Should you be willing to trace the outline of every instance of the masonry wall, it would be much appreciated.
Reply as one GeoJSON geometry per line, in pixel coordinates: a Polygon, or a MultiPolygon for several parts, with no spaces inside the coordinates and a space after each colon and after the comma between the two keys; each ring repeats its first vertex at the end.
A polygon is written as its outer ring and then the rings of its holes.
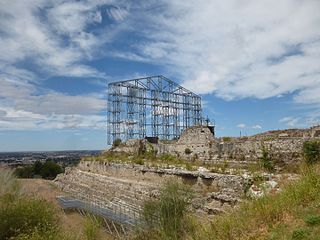
{"type": "Polygon", "coordinates": [[[195,197],[192,203],[193,210],[198,213],[215,214],[233,207],[244,193],[245,181],[242,176],[213,173],[206,171],[189,171],[182,169],[171,168],[167,169],[159,168],[155,168],[131,164],[120,164],[103,162],[85,161],[81,161],[77,167],[73,168],[68,168],[64,174],[60,174],[55,180],[55,183],[64,191],[68,193],[75,198],[96,203],[104,207],[115,209],[125,209],[130,213],[134,213],[138,214],[144,201],[158,196],[160,187],[167,181],[188,184],[195,194],[195,197]]]}
{"type": "Polygon", "coordinates": [[[288,164],[302,159],[302,150],[304,142],[311,139],[320,137],[320,126],[313,127],[309,129],[292,129],[276,131],[272,131],[250,137],[236,138],[215,138],[209,128],[205,126],[195,126],[187,129],[183,132],[178,141],[167,143],[161,142],[157,144],[148,143],[144,140],[141,141],[137,140],[130,141],[121,147],[116,149],[118,151],[123,151],[132,153],[137,152],[141,144],[145,145],[147,149],[155,150],[159,154],[164,154],[168,153],[192,161],[197,160],[209,163],[228,161],[232,161],[241,164],[247,162],[256,162],[262,155],[262,149],[266,149],[274,161],[280,164],[288,164]],[[190,149],[192,154],[186,154],[186,149],[190,149]]]}

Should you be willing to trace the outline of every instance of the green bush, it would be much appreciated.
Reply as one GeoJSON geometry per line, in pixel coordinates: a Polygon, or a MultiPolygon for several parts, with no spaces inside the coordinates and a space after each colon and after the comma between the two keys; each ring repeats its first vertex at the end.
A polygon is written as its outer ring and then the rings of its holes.
{"type": "Polygon", "coordinates": [[[225,142],[229,142],[233,139],[230,137],[222,137],[222,140],[225,142]]]}
{"type": "Polygon", "coordinates": [[[52,161],[52,160],[48,160],[44,163],[39,162],[41,161],[36,161],[33,165],[29,165],[21,168],[17,168],[15,172],[18,177],[23,178],[32,178],[36,175],[40,175],[42,178],[49,179],[54,179],[57,175],[58,174],[63,172],[63,168],[58,164],[52,161]]]}
{"type": "Polygon", "coordinates": [[[35,230],[29,233],[23,233],[17,236],[10,239],[11,240],[74,240],[77,238],[70,237],[73,235],[67,235],[63,233],[57,229],[55,230],[51,230],[43,232],[39,232],[36,228],[35,230]]]}
{"type": "Polygon", "coordinates": [[[308,239],[306,238],[308,234],[307,234],[306,230],[300,228],[295,230],[294,230],[292,234],[292,238],[293,240],[308,239]]]}
{"type": "Polygon", "coordinates": [[[33,166],[33,170],[35,175],[41,175],[41,171],[43,167],[44,164],[40,161],[36,161],[33,166]]]}
{"type": "Polygon", "coordinates": [[[309,225],[319,225],[320,223],[320,215],[309,215],[305,217],[304,221],[309,225]]]}
{"type": "Polygon", "coordinates": [[[28,235],[36,231],[38,231],[40,235],[43,233],[50,231],[54,231],[57,227],[57,221],[55,213],[52,206],[48,203],[42,200],[32,199],[24,197],[14,197],[11,195],[7,195],[0,198],[0,239],[2,240],[17,237],[20,235],[26,234],[28,235]]]}
{"type": "Polygon", "coordinates": [[[186,148],[185,150],[185,154],[189,155],[189,154],[193,153],[192,152],[190,148],[186,148]]]}
{"type": "Polygon", "coordinates": [[[187,207],[191,199],[192,194],[189,188],[184,185],[172,182],[168,182],[165,186],[161,191],[160,196],[158,200],[147,201],[144,206],[144,218],[146,223],[149,228],[159,232],[162,239],[183,239],[183,231],[184,233],[183,225],[186,215],[187,211],[187,207]]]}
{"type": "Polygon", "coordinates": [[[86,215],[84,230],[85,239],[88,240],[96,240],[101,239],[100,233],[101,221],[97,218],[96,218],[92,215],[88,215],[87,217],[86,215]]]}
{"type": "Polygon", "coordinates": [[[303,145],[303,152],[304,158],[307,164],[312,164],[318,162],[320,162],[320,141],[318,140],[312,140],[310,141],[305,141],[303,145]]]}
{"type": "Polygon", "coordinates": [[[261,155],[260,160],[264,169],[270,172],[274,171],[274,165],[271,158],[269,151],[264,147],[262,149],[262,157],[261,155]]]}
{"type": "Polygon", "coordinates": [[[121,142],[122,142],[121,139],[117,138],[119,139],[115,139],[113,142],[113,145],[111,146],[116,147],[120,146],[121,142]]]}
{"type": "Polygon", "coordinates": [[[52,161],[47,161],[43,164],[42,168],[40,172],[42,178],[49,179],[53,179],[59,174],[63,172],[63,170],[61,166],[52,161]]]}
{"type": "Polygon", "coordinates": [[[133,159],[133,163],[140,165],[144,165],[144,161],[143,158],[142,158],[138,156],[137,157],[133,159]]]}

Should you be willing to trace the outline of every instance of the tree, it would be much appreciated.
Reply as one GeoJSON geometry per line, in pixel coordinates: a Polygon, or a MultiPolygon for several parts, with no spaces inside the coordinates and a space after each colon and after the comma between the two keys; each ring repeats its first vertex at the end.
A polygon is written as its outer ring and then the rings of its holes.
{"type": "Polygon", "coordinates": [[[54,179],[57,175],[58,174],[63,172],[63,170],[61,166],[56,163],[52,162],[54,161],[49,160],[44,163],[42,168],[41,173],[42,178],[49,179],[54,179]]]}
{"type": "Polygon", "coordinates": [[[41,175],[41,171],[43,167],[43,163],[39,161],[36,161],[34,164],[34,174],[37,175],[41,175]]]}
{"type": "Polygon", "coordinates": [[[311,164],[315,163],[320,162],[320,140],[310,140],[312,141],[308,141],[304,142],[303,147],[303,152],[304,158],[307,164],[311,164]]]}

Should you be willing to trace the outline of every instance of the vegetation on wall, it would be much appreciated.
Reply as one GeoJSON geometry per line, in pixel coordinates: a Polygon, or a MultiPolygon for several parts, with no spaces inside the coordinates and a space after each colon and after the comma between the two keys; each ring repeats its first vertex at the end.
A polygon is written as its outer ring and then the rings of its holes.
{"type": "MultiPolygon", "coordinates": [[[[281,192],[267,195],[261,198],[249,201],[242,204],[236,209],[228,213],[219,216],[215,216],[209,223],[204,223],[196,218],[188,218],[186,214],[182,217],[181,225],[182,231],[175,230],[177,234],[169,235],[174,225],[172,221],[168,225],[154,224],[155,227],[150,229],[142,235],[140,234],[137,239],[195,239],[199,240],[216,239],[222,240],[239,239],[249,240],[250,239],[268,239],[272,240],[281,239],[299,239],[318,240],[320,235],[320,213],[319,209],[320,201],[320,165],[314,165],[308,168],[302,168],[301,177],[298,181],[291,182],[286,185],[281,192]]],[[[159,212],[161,208],[156,204],[151,203],[147,209],[152,213],[159,212]]],[[[171,215],[176,211],[171,210],[171,215]]],[[[173,205],[170,209],[176,209],[173,205]]],[[[150,214],[146,216],[154,216],[150,214]]],[[[175,217],[170,216],[170,219],[175,217]]]]}
{"type": "Polygon", "coordinates": [[[117,147],[120,146],[121,142],[122,142],[121,139],[117,138],[119,139],[116,139],[114,140],[112,145],[113,147],[117,147]]]}
{"type": "Polygon", "coordinates": [[[268,171],[271,172],[275,170],[274,168],[274,164],[272,160],[271,155],[267,148],[264,145],[262,148],[262,156],[260,158],[261,163],[263,168],[268,171]]]}
{"type": "Polygon", "coordinates": [[[320,162],[320,140],[312,140],[304,142],[303,147],[303,152],[304,158],[307,164],[313,164],[319,162],[320,162]]]}
{"type": "Polygon", "coordinates": [[[189,154],[193,153],[192,152],[190,148],[186,148],[184,152],[185,152],[185,154],[189,155],[189,154]]]}

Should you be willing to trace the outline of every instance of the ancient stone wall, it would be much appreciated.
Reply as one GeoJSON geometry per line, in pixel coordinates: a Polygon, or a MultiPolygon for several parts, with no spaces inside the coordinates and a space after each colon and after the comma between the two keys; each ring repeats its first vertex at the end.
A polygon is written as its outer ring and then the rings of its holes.
{"type": "Polygon", "coordinates": [[[177,142],[172,144],[154,144],[154,148],[157,149],[159,154],[168,153],[173,154],[191,160],[199,160],[207,163],[221,161],[256,162],[262,155],[262,149],[265,149],[273,160],[279,163],[290,163],[293,161],[299,161],[301,158],[303,142],[310,138],[307,131],[302,131],[295,130],[291,132],[286,132],[287,136],[281,136],[284,134],[282,130],[277,136],[274,132],[273,135],[267,134],[268,136],[263,135],[251,137],[237,138],[214,138],[209,129],[205,127],[193,127],[185,131],[177,142]],[[184,150],[188,148],[193,152],[190,154],[186,154],[184,150]]]}
{"type": "Polygon", "coordinates": [[[64,191],[79,199],[97,203],[102,206],[106,206],[110,208],[125,208],[129,212],[136,213],[140,211],[144,201],[158,196],[160,187],[167,181],[178,182],[189,185],[195,193],[195,197],[192,204],[194,212],[203,213],[215,214],[233,207],[244,193],[245,181],[242,176],[212,173],[204,170],[194,171],[172,168],[166,169],[149,167],[131,164],[119,164],[103,162],[83,161],[76,168],[68,169],[65,174],[61,174],[55,179],[55,183],[64,191]]]}
{"type": "Polygon", "coordinates": [[[289,129],[285,130],[271,131],[249,137],[235,138],[215,138],[209,128],[205,126],[194,126],[185,130],[177,141],[166,143],[160,141],[157,145],[149,143],[145,140],[132,140],[127,143],[123,143],[121,147],[114,149],[117,151],[123,151],[132,153],[137,152],[142,143],[147,150],[153,149],[158,154],[171,154],[191,161],[198,160],[207,163],[211,163],[229,161],[241,164],[245,162],[256,162],[262,155],[262,149],[266,150],[274,161],[281,164],[288,164],[301,159],[302,153],[303,142],[310,139],[320,137],[320,126],[313,127],[309,129],[289,129]],[[186,149],[190,149],[192,153],[186,153],[186,149]]]}

